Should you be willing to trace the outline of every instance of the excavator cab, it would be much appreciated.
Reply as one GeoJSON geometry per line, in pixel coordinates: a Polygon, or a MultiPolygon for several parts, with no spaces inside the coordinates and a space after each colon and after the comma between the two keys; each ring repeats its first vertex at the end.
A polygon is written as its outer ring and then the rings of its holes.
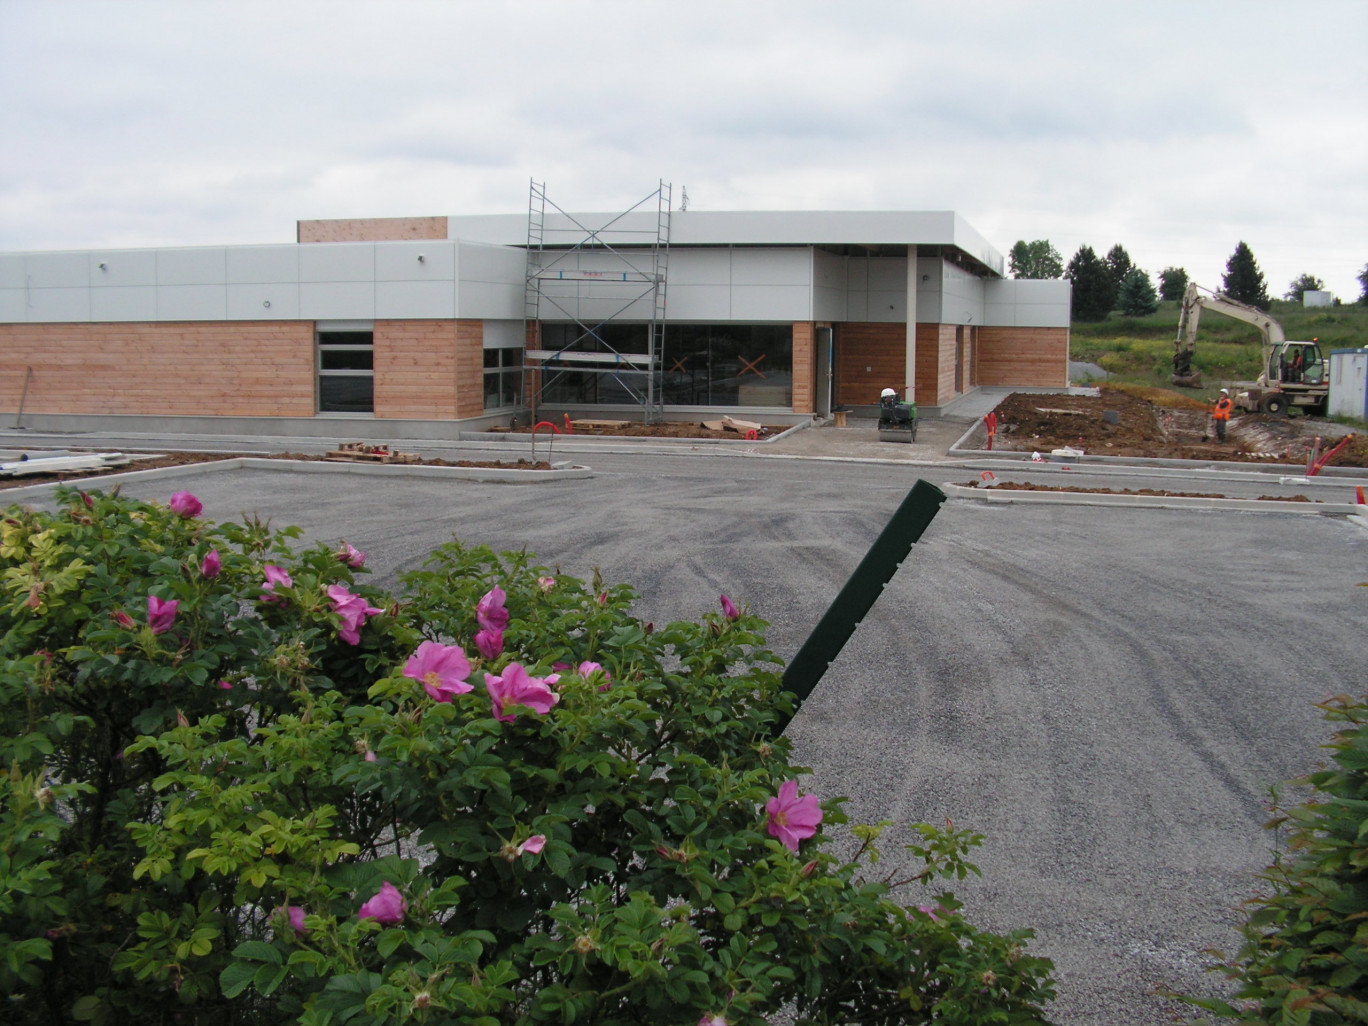
{"type": "Polygon", "coordinates": [[[1293,385],[1321,385],[1325,384],[1326,366],[1317,341],[1288,341],[1271,348],[1267,370],[1267,380],[1270,384],[1293,385]]]}

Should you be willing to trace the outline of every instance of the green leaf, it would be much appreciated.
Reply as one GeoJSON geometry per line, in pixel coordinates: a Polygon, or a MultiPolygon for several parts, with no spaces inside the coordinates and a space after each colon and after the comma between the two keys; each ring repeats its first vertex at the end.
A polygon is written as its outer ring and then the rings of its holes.
{"type": "Polygon", "coordinates": [[[220,974],[219,979],[221,992],[225,998],[234,998],[238,996],[252,983],[257,967],[249,964],[237,962],[228,965],[220,974]]]}
{"type": "Polygon", "coordinates": [[[241,943],[234,950],[232,955],[236,958],[242,958],[260,962],[266,962],[279,965],[284,961],[282,953],[274,946],[266,942],[255,940],[250,940],[241,943]]]}
{"type": "Polygon", "coordinates": [[[101,1002],[98,996],[92,995],[86,995],[77,999],[73,1004],[71,1011],[72,1017],[78,1021],[92,1021],[99,1012],[101,1002]]]}

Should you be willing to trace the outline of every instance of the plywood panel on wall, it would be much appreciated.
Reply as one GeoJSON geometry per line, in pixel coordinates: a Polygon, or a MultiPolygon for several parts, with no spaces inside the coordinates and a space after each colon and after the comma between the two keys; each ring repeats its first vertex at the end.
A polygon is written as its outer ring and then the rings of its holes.
{"type": "Polygon", "coordinates": [[[977,362],[979,384],[985,386],[1063,387],[1068,385],[1069,333],[1067,328],[986,327],[979,328],[977,362]]]}
{"type": "Polygon", "coordinates": [[[303,220],[297,222],[297,239],[299,243],[397,241],[421,239],[446,239],[448,235],[447,217],[415,217],[303,220]]]}
{"type": "Polygon", "coordinates": [[[315,404],[315,364],[312,322],[169,322],[155,323],[0,324],[0,408],[17,411],[28,368],[32,368],[24,408],[27,413],[95,415],[230,416],[313,416],[315,404]]]}

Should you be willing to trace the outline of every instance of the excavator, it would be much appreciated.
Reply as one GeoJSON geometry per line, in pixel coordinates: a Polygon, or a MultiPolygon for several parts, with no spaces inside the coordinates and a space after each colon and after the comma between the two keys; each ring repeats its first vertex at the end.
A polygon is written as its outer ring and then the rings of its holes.
{"type": "Polygon", "coordinates": [[[1292,406],[1310,415],[1324,415],[1328,400],[1327,368],[1317,341],[1289,341],[1278,321],[1259,308],[1189,282],[1183,297],[1173,358],[1173,385],[1202,388],[1201,374],[1191,364],[1202,310],[1211,310],[1258,327],[1263,339],[1262,364],[1259,378],[1247,389],[1234,391],[1233,402],[1238,409],[1280,416],[1286,415],[1292,406]]]}

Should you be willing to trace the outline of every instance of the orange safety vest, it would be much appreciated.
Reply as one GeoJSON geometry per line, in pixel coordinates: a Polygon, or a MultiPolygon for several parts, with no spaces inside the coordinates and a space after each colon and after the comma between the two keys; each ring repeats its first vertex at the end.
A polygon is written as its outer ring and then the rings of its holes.
{"type": "Polygon", "coordinates": [[[1212,415],[1214,419],[1223,421],[1229,420],[1233,403],[1228,396],[1223,396],[1216,401],[1214,410],[1212,415]]]}

